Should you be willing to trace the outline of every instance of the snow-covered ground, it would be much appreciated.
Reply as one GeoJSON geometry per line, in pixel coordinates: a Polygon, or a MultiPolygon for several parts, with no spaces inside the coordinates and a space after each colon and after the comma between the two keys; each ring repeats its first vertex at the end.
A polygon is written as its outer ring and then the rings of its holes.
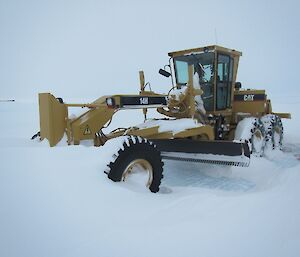
{"type": "MultiPolygon", "coordinates": [[[[0,257],[39,257],[122,256],[138,257],[155,256],[173,257],[180,256],[191,256],[265,257],[300,256],[300,206],[299,202],[300,190],[300,138],[299,133],[300,117],[299,112],[293,112],[300,107],[299,97],[294,97],[288,103],[284,103],[284,99],[274,99],[273,107],[277,111],[291,111],[293,119],[284,121],[286,139],[284,152],[273,152],[262,158],[252,158],[249,168],[227,167],[166,161],[161,189],[159,193],[153,194],[143,186],[134,182],[122,183],[112,183],[103,172],[106,164],[105,152],[98,148],[87,146],[67,146],[63,144],[50,148],[46,142],[31,141],[30,137],[38,130],[38,104],[28,102],[0,103],[0,257]]],[[[142,122],[142,114],[139,110],[141,119],[135,120],[138,115],[135,110],[122,115],[121,111],[112,125],[122,125],[130,120],[134,125],[142,122]]]]}

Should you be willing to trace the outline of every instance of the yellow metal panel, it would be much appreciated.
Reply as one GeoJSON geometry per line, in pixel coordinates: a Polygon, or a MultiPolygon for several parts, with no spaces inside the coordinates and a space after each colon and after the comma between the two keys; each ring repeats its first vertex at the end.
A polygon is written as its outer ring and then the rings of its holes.
{"type": "Polygon", "coordinates": [[[281,118],[291,119],[291,114],[289,113],[271,113],[274,114],[280,117],[281,118]]]}
{"type": "Polygon", "coordinates": [[[208,125],[202,125],[204,126],[193,128],[187,129],[183,131],[179,132],[175,134],[174,133],[174,138],[184,138],[196,136],[205,135],[207,136],[208,140],[214,140],[214,131],[212,127],[208,125]]]}
{"type": "Polygon", "coordinates": [[[111,119],[115,111],[114,109],[110,109],[106,107],[98,107],[100,108],[91,109],[86,112],[72,122],[71,123],[71,127],[73,134],[74,141],[78,141],[86,139],[91,139],[95,138],[95,134],[111,119]]]}
{"type": "Polygon", "coordinates": [[[173,133],[171,132],[162,132],[160,133],[146,137],[149,139],[169,139],[173,138],[173,133]]]}
{"type": "Polygon", "coordinates": [[[159,133],[158,130],[159,126],[154,126],[156,127],[151,127],[147,128],[137,129],[128,131],[128,133],[126,134],[131,135],[145,137],[150,137],[148,136],[154,135],[159,133]]]}
{"type": "Polygon", "coordinates": [[[235,90],[234,95],[238,95],[253,94],[265,94],[265,90],[261,90],[249,89],[251,90],[246,89],[242,89],[237,91],[236,92],[235,90]]]}
{"type": "Polygon", "coordinates": [[[239,112],[255,114],[259,113],[263,113],[265,112],[265,108],[266,102],[264,101],[246,102],[239,102],[235,101],[233,104],[233,112],[239,112]]]}

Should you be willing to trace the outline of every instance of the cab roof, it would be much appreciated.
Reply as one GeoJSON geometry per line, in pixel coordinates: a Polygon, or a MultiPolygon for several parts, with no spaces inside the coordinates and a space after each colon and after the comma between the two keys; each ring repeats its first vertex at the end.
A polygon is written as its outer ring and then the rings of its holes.
{"type": "Polygon", "coordinates": [[[237,51],[233,49],[231,49],[216,45],[209,45],[211,46],[206,46],[198,48],[193,48],[179,51],[169,52],[168,55],[173,58],[174,57],[191,54],[191,53],[195,53],[207,51],[216,51],[229,54],[235,56],[241,56],[242,54],[242,52],[237,51]]]}

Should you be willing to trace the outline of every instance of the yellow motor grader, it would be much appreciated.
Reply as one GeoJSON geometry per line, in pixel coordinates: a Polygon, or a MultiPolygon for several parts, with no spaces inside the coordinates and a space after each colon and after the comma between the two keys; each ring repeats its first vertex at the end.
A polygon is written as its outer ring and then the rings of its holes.
{"type": "Polygon", "coordinates": [[[64,103],[61,98],[57,98],[49,93],[39,93],[40,131],[33,138],[39,136],[41,140],[48,139],[50,146],[54,146],[66,135],[68,144],[78,145],[82,140],[93,140],[95,146],[104,146],[106,142],[117,138],[116,143],[121,144],[117,152],[113,154],[105,172],[112,181],[124,181],[136,166],[140,166],[148,172],[147,185],[152,192],[157,192],[162,178],[163,166],[162,159],[166,159],[221,164],[224,165],[249,166],[251,153],[262,156],[266,148],[282,148],[283,130],[281,118],[291,118],[290,113],[273,113],[271,103],[264,90],[241,89],[241,82],[236,82],[237,71],[241,52],[215,45],[168,53],[170,63],[158,71],[161,75],[171,78],[172,85],[168,93],[162,94],[150,90],[146,90],[149,83],[145,83],[144,73],[140,70],[140,89],[139,94],[103,96],[90,103],[64,103]],[[117,111],[127,109],[142,109],[145,117],[144,123],[126,128],[117,129],[105,134],[102,129],[107,127],[117,111]],[[70,118],[68,114],[68,107],[84,107],[88,109],[78,117],[70,118]],[[147,119],[147,112],[148,108],[154,108],[165,118],[157,119],[147,119]]]}

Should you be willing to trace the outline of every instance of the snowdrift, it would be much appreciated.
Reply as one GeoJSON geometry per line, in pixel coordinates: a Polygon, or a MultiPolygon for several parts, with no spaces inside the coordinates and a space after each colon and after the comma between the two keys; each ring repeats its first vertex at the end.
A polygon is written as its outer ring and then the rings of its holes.
{"type": "MultiPolygon", "coordinates": [[[[37,103],[21,102],[11,103],[0,103],[0,114],[1,118],[0,135],[0,256],[11,257],[70,256],[166,256],[250,256],[300,256],[300,207],[298,198],[300,194],[299,182],[300,178],[300,139],[298,132],[300,117],[295,114],[292,120],[284,121],[285,131],[284,152],[270,152],[263,158],[253,157],[249,168],[227,167],[170,161],[165,162],[161,191],[155,195],[142,185],[133,180],[126,183],[113,183],[104,173],[109,156],[107,151],[93,147],[88,143],[78,146],[67,146],[64,142],[51,149],[47,142],[29,141],[30,137],[38,130],[38,113],[37,103]]],[[[132,111],[131,116],[119,114],[113,123],[116,127],[132,120],[137,124],[138,111],[132,111]]],[[[300,103],[281,104],[278,109],[286,110],[297,109],[300,103]]]]}

